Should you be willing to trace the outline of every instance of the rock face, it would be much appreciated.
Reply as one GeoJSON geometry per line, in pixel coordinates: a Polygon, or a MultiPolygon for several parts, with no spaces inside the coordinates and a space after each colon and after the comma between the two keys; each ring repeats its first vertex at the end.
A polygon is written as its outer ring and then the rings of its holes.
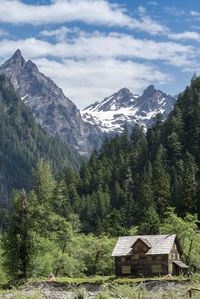
{"type": "Polygon", "coordinates": [[[94,148],[98,148],[102,142],[103,134],[101,130],[95,125],[90,124],[83,121],[80,113],[76,106],[65,96],[60,88],[50,79],[41,73],[39,71],[36,65],[30,60],[26,62],[21,53],[18,49],[13,56],[0,67],[0,74],[6,75],[12,82],[16,91],[32,112],[37,122],[51,134],[54,135],[58,134],[62,140],[78,150],[82,155],[88,155],[94,148]]]}
{"type": "Polygon", "coordinates": [[[159,90],[156,90],[152,84],[143,92],[142,96],[131,93],[129,89],[125,88],[121,89],[117,92],[101,101],[87,107],[81,111],[82,117],[85,121],[91,124],[97,124],[102,131],[108,133],[119,133],[123,131],[124,124],[131,128],[137,123],[145,128],[151,125],[154,121],[155,115],[160,111],[163,115],[164,120],[173,109],[176,98],[166,94],[159,90]]]}

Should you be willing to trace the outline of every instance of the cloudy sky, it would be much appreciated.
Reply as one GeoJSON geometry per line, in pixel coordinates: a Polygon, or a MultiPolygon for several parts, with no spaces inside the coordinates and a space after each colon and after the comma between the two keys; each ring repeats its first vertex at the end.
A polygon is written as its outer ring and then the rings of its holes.
{"type": "Polygon", "coordinates": [[[198,0],[126,0],[0,0],[0,64],[11,56],[19,47],[25,59],[30,59],[37,64],[40,71],[51,78],[78,107],[82,108],[115,92],[121,88],[127,87],[134,93],[141,93],[149,84],[153,84],[159,89],[169,94],[174,95],[182,91],[195,73],[199,75],[200,67],[200,4],[198,0]]]}

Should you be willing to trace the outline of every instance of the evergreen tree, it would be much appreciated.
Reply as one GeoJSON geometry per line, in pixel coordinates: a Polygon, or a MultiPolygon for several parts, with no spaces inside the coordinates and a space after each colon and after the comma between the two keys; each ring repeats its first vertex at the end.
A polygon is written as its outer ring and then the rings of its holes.
{"type": "Polygon", "coordinates": [[[152,186],[153,196],[155,204],[156,210],[161,220],[163,218],[167,208],[171,206],[170,187],[170,179],[163,165],[164,155],[164,150],[162,146],[160,146],[159,152],[156,159],[153,164],[152,179],[152,186]]]}
{"type": "Polygon", "coordinates": [[[145,171],[141,180],[138,191],[137,198],[138,207],[137,216],[139,217],[138,221],[140,225],[139,226],[139,232],[142,234],[154,234],[158,232],[158,229],[160,224],[159,217],[156,211],[154,202],[152,189],[151,186],[151,167],[149,164],[149,168],[148,171],[145,171]]]}
{"type": "Polygon", "coordinates": [[[12,195],[12,200],[11,215],[8,233],[4,235],[3,242],[3,246],[5,258],[4,263],[5,270],[12,279],[18,279],[27,278],[27,275],[31,275],[31,266],[30,268],[31,260],[31,255],[33,254],[32,247],[33,239],[30,230],[31,222],[30,224],[29,211],[27,207],[26,196],[25,191],[22,191],[21,195],[18,191],[14,191],[12,195]]]}
{"type": "Polygon", "coordinates": [[[72,212],[68,191],[67,187],[63,179],[56,181],[55,187],[53,191],[52,198],[52,202],[53,212],[65,218],[66,220],[68,217],[70,212],[72,212]]]}
{"type": "Polygon", "coordinates": [[[184,164],[182,173],[180,179],[179,192],[176,205],[177,207],[177,211],[179,215],[184,216],[188,213],[196,213],[197,211],[196,196],[196,180],[195,178],[197,170],[197,167],[194,161],[194,157],[188,153],[185,159],[185,164],[184,164]]]}
{"type": "Polygon", "coordinates": [[[38,200],[40,204],[45,204],[49,205],[50,203],[50,198],[51,200],[53,189],[54,191],[55,184],[51,170],[51,167],[49,162],[45,162],[43,158],[38,161],[36,169],[33,172],[34,183],[33,187],[34,191],[37,196],[38,200]]]}

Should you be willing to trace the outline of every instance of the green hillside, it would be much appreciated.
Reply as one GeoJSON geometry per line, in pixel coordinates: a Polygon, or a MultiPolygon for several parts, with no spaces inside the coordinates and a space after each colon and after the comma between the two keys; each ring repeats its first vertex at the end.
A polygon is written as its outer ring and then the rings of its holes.
{"type": "Polygon", "coordinates": [[[70,166],[74,169],[76,169],[80,166],[81,159],[80,155],[74,151],[65,144],[57,137],[52,137],[43,130],[35,121],[32,114],[22,101],[16,94],[13,87],[8,79],[3,76],[0,76],[0,146],[0,178],[1,196],[4,196],[14,188],[30,188],[32,181],[32,169],[36,167],[36,163],[40,157],[50,161],[54,172],[55,173],[64,166],[70,166]]]}
{"type": "MultiPolygon", "coordinates": [[[[164,123],[158,113],[154,126],[145,133],[139,126],[135,126],[130,135],[126,127],[123,134],[110,139],[106,139],[104,144],[99,151],[94,151],[89,160],[83,163],[79,171],[73,171],[71,167],[65,167],[57,173],[56,181],[52,174],[50,165],[42,159],[38,161],[37,166],[33,173],[33,185],[30,192],[13,191],[9,224],[2,210],[0,220],[1,233],[0,238],[0,278],[4,281],[11,279],[17,280],[38,277],[47,277],[52,272],[56,276],[81,277],[93,275],[112,275],[114,267],[111,256],[117,237],[125,235],[176,234],[183,249],[182,260],[189,266],[189,270],[193,272],[199,272],[200,264],[200,232],[199,227],[200,221],[200,164],[199,156],[200,148],[199,138],[200,130],[200,77],[192,79],[191,87],[187,87],[184,93],[180,94],[174,109],[164,123]]],[[[11,121],[18,123],[19,119],[16,108],[12,101],[12,96],[2,96],[8,99],[6,107],[7,111],[7,124],[11,121]],[[9,115],[16,116],[9,119],[9,115]]],[[[12,94],[10,89],[4,89],[8,94],[12,94]]],[[[4,85],[9,83],[4,78],[4,85]]],[[[19,107],[23,104],[18,100],[19,107]]]]}
{"type": "Polygon", "coordinates": [[[164,123],[159,113],[154,125],[145,133],[139,126],[135,126],[130,135],[125,127],[122,136],[117,136],[111,139],[107,139],[99,151],[94,151],[88,162],[83,164],[78,175],[71,175],[66,168],[62,173],[59,179],[64,179],[70,194],[72,210],[80,215],[84,232],[107,233],[114,235],[125,234],[133,226],[139,226],[139,233],[150,234],[158,233],[159,227],[164,220],[168,209],[173,206],[178,216],[185,217],[187,212],[193,214],[197,213],[200,220],[200,104],[200,77],[193,79],[190,86],[179,96],[174,109],[164,123]]]}

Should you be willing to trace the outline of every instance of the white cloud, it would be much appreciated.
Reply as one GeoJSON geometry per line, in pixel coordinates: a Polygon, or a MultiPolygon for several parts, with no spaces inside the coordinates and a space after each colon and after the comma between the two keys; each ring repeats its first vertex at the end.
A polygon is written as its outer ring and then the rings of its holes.
{"type": "Polygon", "coordinates": [[[17,40],[13,40],[5,39],[0,42],[0,57],[8,58],[15,52],[17,48],[20,48],[24,57],[35,61],[41,71],[46,75],[53,79],[64,91],[66,95],[76,103],[78,107],[84,107],[97,100],[100,100],[121,88],[127,86],[132,92],[139,92],[149,84],[154,83],[166,83],[171,79],[170,75],[164,72],[157,66],[158,62],[164,63],[183,68],[190,66],[195,54],[193,47],[175,42],[157,42],[153,40],[145,40],[137,39],[129,34],[123,34],[114,32],[110,33],[101,33],[97,31],[91,33],[83,32],[76,28],[70,28],[62,27],[58,29],[40,32],[46,38],[54,36],[60,37],[56,43],[52,43],[40,39],[32,38],[17,40]],[[68,33],[72,31],[77,33],[68,40],[68,33]]]}
{"type": "Polygon", "coordinates": [[[0,30],[0,36],[5,36],[9,34],[5,31],[1,29],[0,30]]]}
{"type": "Polygon", "coordinates": [[[138,63],[129,60],[125,62],[110,58],[103,59],[89,59],[78,61],[71,59],[67,59],[60,63],[55,61],[51,61],[47,59],[35,59],[34,62],[38,65],[40,70],[55,81],[63,90],[66,95],[80,108],[83,108],[95,101],[100,100],[110,95],[125,86],[134,92],[138,93],[151,83],[154,82],[162,84],[170,81],[171,79],[170,75],[162,73],[154,66],[148,64],[138,63]]]}
{"type": "Polygon", "coordinates": [[[190,11],[190,13],[191,15],[196,17],[200,17],[200,12],[194,11],[190,11]]]}
{"type": "Polygon", "coordinates": [[[152,5],[157,6],[158,4],[158,2],[154,1],[150,1],[146,3],[149,5],[152,5]]]}
{"type": "Polygon", "coordinates": [[[153,34],[159,34],[166,31],[166,27],[161,25],[158,23],[153,21],[149,16],[138,20],[136,18],[132,18],[125,12],[127,11],[115,3],[112,4],[105,0],[58,0],[49,5],[34,5],[26,4],[18,0],[0,0],[0,22],[4,22],[14,24],[31,24],[35,25],[48,24],[56,24],[75,21],[81,21],[89,24],[125,27],[135,30],[144,31],[153,34]]]}
{"type": "Polygon", "coordinates": [[[198,30],[200,29],[200,26],[193,25],[190,27],[198,30]]]}
{"type": "Polygon", "coordinates": [[[174,16],[182,16],[186,14],[187,13],[183,10],[181,10],[181,9],[174,6],[167,6],[166,8],[165,6],[165,11],[170,14],[174,16]]]}
{"type": "MultiPolygon", "coordinates": [[[[142,59],[146,61],[151,61],[160,60],[176,66],[184,66],[191,63],[191,60],[195,55],[194,47],[174,42],[158,42],[151,40],[145,40],[137,39],[130,35],[126,34],[113,33],[105,34],[97,32],[87,33],[80,31],[77,36],[72,39],[58,42],[54,44],[49,42],[33,38],[15,41],[11,40],[4,40],[0,41],[0,55],[5,56],[11,55],[17,48],[21,49],[26,57],[32,57],[32,58],[49,56],[61,58],[77,58],[75,59],[101,58],[136,59],[142,59]]],[[[51,31],[49,34],[53,34],[51,31]]]]}
{"type": "Polygon", "coordinates": [[[72,30],[66,27],[63,26],[58,29],[54,30],[44,30],[40,32],[40,35],[44,36],[49,37],[55,36],[58,41],[64,41],[66,37],[67,33],[72,32],[72,30]]]}
{"type": "Polygon", "coordinates": [[[175,40],[189,40],[187,39],[193,40],[200,41],[200,34],[196,32],[190,31],[184,31],[186,32],[178,33],[174,33],[168,34],[168,37],[175,40]]]}
{"type": "Polygon", "coordinates": [[[139,14],[143,15],[146,14],[146,8],[142,6],[139,6],[138,9],[139,14]]]}

